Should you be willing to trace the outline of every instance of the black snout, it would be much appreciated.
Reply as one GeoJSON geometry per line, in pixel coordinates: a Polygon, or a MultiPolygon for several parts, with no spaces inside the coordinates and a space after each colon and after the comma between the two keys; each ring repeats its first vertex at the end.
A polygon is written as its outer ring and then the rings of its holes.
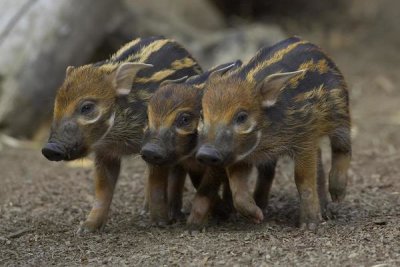
{"type": "Polygon", "coordinates": [[[140,153],[142,157],[145,161],[150,163],[153,164],[159,164],[163,163],[166,159],[166,153],[164,149],[160,146],[156,144],[150,143],[146,143],[142,148],[140,153]]]}
{"type": "Polygon", "coordinates": [[[42,149],[42,153],[48,160],[53,161],[60,161],[65,159],[66,157],[65,151],[61,146],[56,143],[47,143],[42,149]]]}
{"type": "Polygon", "coordinates": [[[223,163],[223,157],[221,153],[214,147],[212,146],[204,145],[200,147],[200,148],[196,154],[196,159],[200,162],[207,165],[219,165],[223,163]]]}

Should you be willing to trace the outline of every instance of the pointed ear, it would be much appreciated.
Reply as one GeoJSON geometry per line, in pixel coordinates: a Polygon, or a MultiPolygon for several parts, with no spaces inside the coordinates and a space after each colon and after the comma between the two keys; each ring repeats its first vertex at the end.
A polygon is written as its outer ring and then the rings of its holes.
{"type": "Polygon", "coordinates": [[[243,63],[239,60],[237,60],[237,61],[224,64],[216,66],[217,67],[212,68],[209,72],[210,73],[208,79],[212,79],[218,77],[220,77],[229,71],[237,68],[241,66],[242,64],[243,63]]]}
{"type": "Polygon", "coordinates": [[[145,68],[153,67],[153,65],[149,64],[142,63],[126,62],[127,63],[122,63],[117,69],[115,72],[114,78],[113,82],[117,92],[117,95],[122,96],[127,95],[130,93],[133,81],[138,71],[145,68]]]}
{"type": "Polygon", "coordinates": [[[161,82],[160,86],[162,86],[170,84],[177,84],[185,82],[188,78],[187,74],[186,76],[176,79],[172,80],[165,80],[162,82],[161,82]]]}
{"type": "Polygon", "coordinates": [[[269,107],[273,106],[276,102],[279,95],[281,91],[285,86],[288,81],[292,78],[305,72],[305,70],[297,70],[299,71],[272,74],[268,76],[259,82],[256,86],[256,91],[262,96],[263,102],[263,107],[269,107]]]}
{"type": "Polygon", "coordinates": [[[68,66],[66,69],[66,76],[67,76],[76,68],[73,66],[68,66]]]}

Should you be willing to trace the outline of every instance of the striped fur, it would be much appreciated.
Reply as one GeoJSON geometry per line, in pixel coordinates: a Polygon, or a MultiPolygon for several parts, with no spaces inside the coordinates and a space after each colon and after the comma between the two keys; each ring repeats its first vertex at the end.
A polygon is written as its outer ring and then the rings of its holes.
{"type": "MultiPolygon", "coordinates": [[[[204,85],[210,74],[216,71],[227,71],[239,67],[241,61],[219,65],[201,74],[191,77],[184,82],[170,82],[163,84],[150,100],[148,107],[148,124],[146,128],[141,155],[148,162],[149,174],[149,199],[155,199],[149,205],[151,217],[157,221],[166,216],[165,209],[166,205],[159,196],[160,192],[155,187],[163,180],[165,186],[170,187],[170,183],[176,183],[169,179],[173,174],[174,170],[181,169],[183,180],[187,172],[190,176],[193,184],[198,191],[193,205],[193,211],[189,219],[189,224],[203,224],[206,220],[211,207],[216,205],[217,210],[219,204],[222,213],[229,213],[229,209],[224,209],[218,195],[219,185],[223,182],[226,175],[222,168],[211,171],[194,159],[197,143],[197,130],[201,112],[201,101],[204,85]],[[157,159],[147,156],[148,148],[156,149],[160,155],[157,159]],[[182,118],[186,119],[186,123],[182,124],[182,118]],[[160,174],[156,178],[155,174],[160,174]],[[197,201],[201,206],[197,206],[197,201]]],[[[173,206],[168,202],[170,213],[172,217],[180,211],[182,202],[181,198],[174,203],[181,203],[177,206],[173,206]]],[[[225,195],[230,195],[225,186],[225,195]]]]}
{"type": "MultiPolygon", "coordinates": [[[[96,192],[96,202],[85,223],[81,226],[80,231],[94,231],[100,229],[105,223],[112,198],[114,187],[119,174],[121,156],[139,152],[142,139],[148,101],[164,80],[175,79],[199,74],[203,71],[187,51],[175,41],[161,37],[137,38],[126,44],[107,60],[75,68],[71,67],[67,69],[67,75],[65,81],[58,91],[55,102],[53,123],[48,146],[57,147],[62,153],[63,160],[71,160],[83,157],[91,152],[95,152],[96,166],[95,176],[96,192]],[[146,64],[127,64],[129,62],[146,64]],[[131,88],[126,88],[131,83],[131,88]]],[[[48,159],[55,154],[47,154],[48,159]]]]}
{"type": "MultiPolygon", "coordinates": [[[[185,76],[191,76],[201,73],[201,68],[185,49],[174,41],[160,37],[152,37],[133,40],[125,45],[107,60],[76,68],[68,75],[64,84],[58,92],[55,104],[55,119],[59,120],[64,117],[73,116],[77,106],[83,99],[88,98],[105,100],[104,113],[111,114],[110,107],[116,114],[114,125],[107,135],[101,140],[96,139],[102,134],[88,133],[86,143],[90,146],[90,150],[103,149],[110,145],[114,148],[108,151],[125,154],[134,153],[139,150],[143,126],[146,120],[146,104],[161,82],[167,79],[175,79],[185,76]],[[126,100],[114,102],[115,98],[115,92],[104,80],[107,75],[111,75],[124,62],[139,62],[153,65],[153,67],[140,70],[133,80],[131,92],[126,100]]],[[[97,126],[97,130],[102,129],[97,126]]]]}
{"type": "Polygon", "coordinates": [[[312,229],[320,217],[319,205],[324,211],[326,202],[324,179],[321,174],[322,164],[319,149],[319,139],[324,136],[330,136],[332,151],[332,166],[329,185],[331,196],[334,201],[341,201],[345,194],[347,175],[351,154],[349,97],[345,81],[337,66],[318,46],[297,37],[293,37],[280,42],[273,46],[261,49],[250,61],[227,76],[213,76],[207,81],[202,102],[204,125],[201,139],[205,145],[215,147],[218,155],[223,155],[221,162],[228,170],[233,195],[238,194],[236,206],[243,214],[258,221],[262,217],[257,207],[251,200],[244,203],[243,199],[250,199],[249,194],[240,183],[240,173],[249,173],[248,166],[255,165],[265,173],[264,181],[256,189],[256,202],[262,209],[266,204],[266,199],[272,180],[276,161],[280,156],[287,155],[292,156],[295,161],[296,182],[301,198],[301,223],[312,229]],[[274,77],[283,77],[282,74],[292,78],[274,87],[274,83],[267,83],[274,77]],[[239,115],[243,119],[238,122],[239,115]],[[318,167],[318,182],[316,179],[318,167]]]}
{"type": "Polygon", "coordinates": [[[265,128],[275,141],[268,145],[268,154],[292,153],[295,146],[290,149],[288,145],[280,146],[274,144],[289,143],[292,136],[300,132],[308,133],[313,128],[318,127],[322,129],[316,129],[320,135],[324,135],[339,125],[349,127],[350,123],[349,116],[349,99],[346,85],[342,75],[334,63],[317,46],[294,36],[271,47],[262,49],[247,63],[235,71],[228,77],[215,81],[210,81],[206,89],[211,92],[205,96],[203,102],[207,107],[213,107],[210,112],[214,115],[210,120],[217,121],[223,119],[228,122],[237,110],[230,108],[240,106],[241,102],[246,106],[254,102],[255,95],[251,88],[256,83],[271,74],[283,72],[292,72],[298,70],[306,70],[303,74],[293,77],[282,90],[275,105],[264,112],[266,121],[262,123],[274,126],[265,128]],[[286,130],[284,134],[276,130],[277,128],[286,130]],[[329,119],[331,123],[322,123],[329,119]],[[287,139],[284,143],[281,139],[287,139]],[[215,115],[220,113],[221,117],[215,115]]]}

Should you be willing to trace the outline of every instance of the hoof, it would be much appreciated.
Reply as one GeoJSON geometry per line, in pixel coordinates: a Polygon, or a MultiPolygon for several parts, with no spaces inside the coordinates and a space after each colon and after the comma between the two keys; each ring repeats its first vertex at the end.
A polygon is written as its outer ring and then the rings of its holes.
{"type": "Polygon", "coordinates": [[[182,211],[178,210],[173,210],[172,212],[172,209],[169,213],[169,217],[172,222],[176,222],[183,221],[185,219],[185,215],[182,211]]]}
{"type": "Polygon", "coordinates": [[[235,203],[235,207],[238,212],[243,216],[249,219],[253,222],[257,224],[261,223],[263,221],[264,217],[262,210],[256,205],[252,197],[247,197],[249,198],[237,198],[235,203]]]}
{"type": "Polygon", "coordinates": [[[322,221],[322,217],[320,213],[316,214],[308,214],[310,215],[302,218],[304,219],[300,219],[300,223],[299,225],[301,230],[308,230],[314,232],[316,232],[319,225],[322,221]]]}
{"type": "Polygon", "coordinates": [[[329,183],[329,190],[331,197],[332,201],[338,203],[343,201],[345,197],[346,193],[347,182],[348,178],[346,173],[335,171],[337,170],[333,170],[330,172],[329,183]]]}
{"type": "Polygon", "coordinates": [[[318,224],[320,223],[314,222],[304,222],[300,224],[300,229],[303,230],[307,230],[312,232],[316,232],[318,227],[318,224]]]}
{"type": "Polygon", "coordinates": [[[81,223],[77,231],[76,230],[76,234],[81,236],[84,235],[99,232],[103,231],[105,224],[103,223],[99,223],[91,221],[84,221],[86,222],[81,222],[81,223]]]}
{"type": "Polygon", "coordinates": [[[321,214],[323,219],[325,220],[329,220],[334,219],[334,214],[331,208],[331,205],[330,204],[326,204],[323,206],[321,206],[321,214]]]}
{"type": "Polygon", "coordinates": [[[201,232],[201,231],[206,228],[205,227],[206,223],[193,222],[189,222],[188,220],[186,228],[188,229],[189,233],[201,232]]]}
{"type": "Polygon", "coordinates": [[[332,201],[336,203],[339,203],[343,201],[345,197],[346,193],[345,189],[330,189],[330,193],[332,201]]]}
{"type": "Polygon", "coordinates": [[[151,226],[153,226],[163,228],[167,227],[170,223],[170,221],[168,220],[152,220],[151,222],[151,226]]]}
{"type": "Polygon", "coordinates": [[[259,224],[264,220],[264,216],[262,210],[256,206],[255,206],[250,210],[238,209],[239,213],[244,217],[250,220],[254,223],[259,224]]]}
{"type": "Polygon", "coordinates": [[[203,226],[207,223],[210,211],[211,211],[211,199],[205,196],[197,195],[196,195],[193,201],[192,208],[189,216],[187,222],[187,224],[192,226],[194,227],[203,226]]]}
{"type": "Polygon", "coordinates": [[[207,224],[208,220],[208,214],[200,213],[195,210],[192,209],[191,213],[188,218],[187,223],[189,229],[196,229],[196,230],[200,229],[205,225],[207,224]]]}

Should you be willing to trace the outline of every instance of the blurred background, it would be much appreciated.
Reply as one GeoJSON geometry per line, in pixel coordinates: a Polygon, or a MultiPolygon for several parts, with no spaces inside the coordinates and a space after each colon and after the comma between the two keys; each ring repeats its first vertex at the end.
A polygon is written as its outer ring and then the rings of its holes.
{"type": "Polygon", "coordinates": [[[398,58],[395,48],[399,48],[398,15],[400,4],[394,0],[335,0],[329,1],[307,0],[169,0],[162,1],[152,0],[88,0],[84,1],[74,0],[1,0],[0,8],[0,131],[13,137],[27,139],[43,139],[51,117],[53,101],[57,88],[61,84],[68,65],[79,65],[105,59],[114,52],[123,44],[134,38],[141,36],[161,35],[178,40],[195,56],[204,68],[239,58],[246,61],[262,46],[271,45],[291,35],[299,35],[317,43],[329,52],[354,50],[355,65],[362,61],[366,64],[373,65],[368,56],[376,53],[382,56],[382,60],[393,61],[398,58]],[[362,59],[356,55],[358,50],[366,49],[362,59]]]}

